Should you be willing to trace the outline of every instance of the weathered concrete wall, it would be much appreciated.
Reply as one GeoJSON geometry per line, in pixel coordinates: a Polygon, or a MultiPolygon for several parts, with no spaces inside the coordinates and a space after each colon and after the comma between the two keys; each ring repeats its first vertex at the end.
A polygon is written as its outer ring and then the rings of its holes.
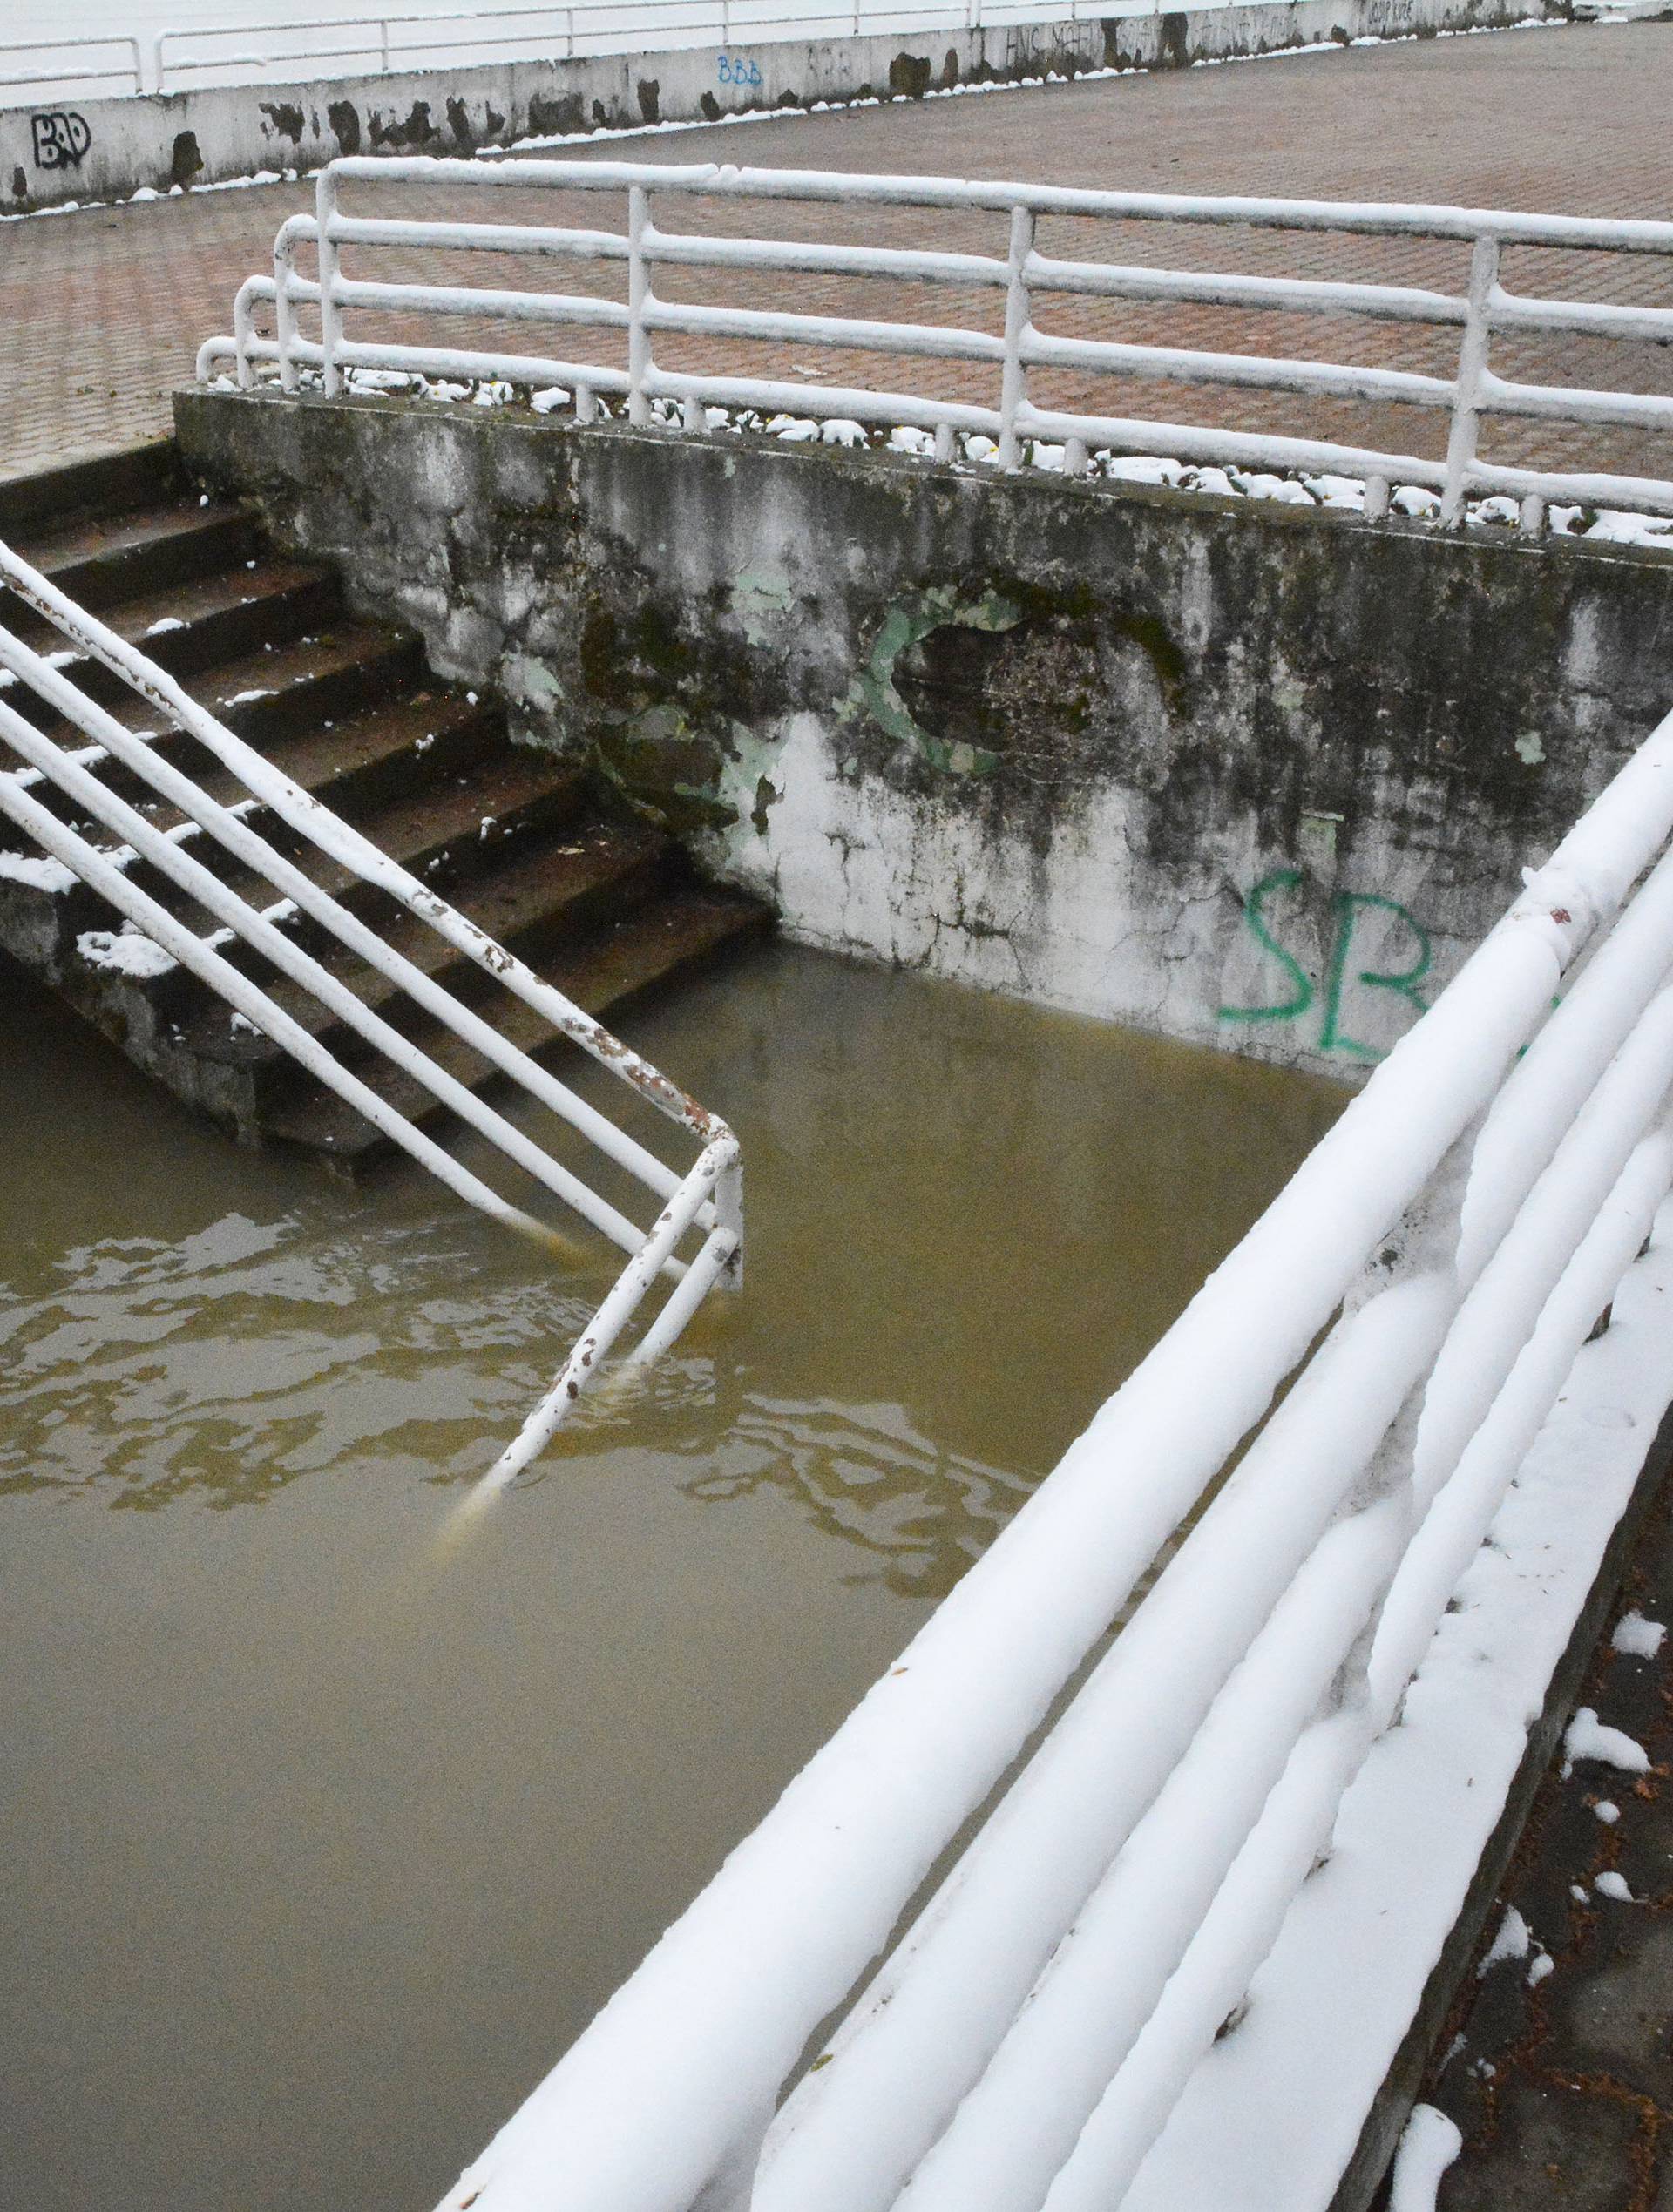
{"type": "Polygon", "coordinates": [[[33,208],[234,179],[263,170],[311,169],[343,152],[459,154],[537,137],[879,97],[921,97],[932,87],[1007,81],[1108,67],[1182,65],[1202,57],[1266,52],[1326,40],[1507,24],[1533,13],[1567,14],[1559,0],[1289,0],[1284,4],[1225,5],[1173,13],[1122,4],[1101,20],[825,39],[471,67],[0,108],[0,211],[33,208]]]}
{"type": "Polygon", "coordinates": [[[1348,1075],[1385,1051],[1673,695],[1673,559],[1653,552],[1365,523],[1323,511],[931,465],[877,453],[555,425],[517,410],[198,393],[176,402],[187,460],[207,478],[256,494],[281,537],[342,564],[357,599],[417,623],[445,673],[500,687],[534,738],[591,751],[634,802],[691,835],[715,869],[775,898],[793,933],[1039,1000],[1348,1075]]]}

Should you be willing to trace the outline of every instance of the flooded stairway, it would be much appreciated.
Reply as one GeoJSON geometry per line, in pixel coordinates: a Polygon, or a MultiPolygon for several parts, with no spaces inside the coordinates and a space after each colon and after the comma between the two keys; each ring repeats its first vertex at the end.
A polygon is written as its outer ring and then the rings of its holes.
{"type": "MultiPolygon", "coordinates": [[[[163,445],[0,487],[0,535],[31,565],[167,671],[232,731],[593,1016],[678,977],[770,923],[758,903],[701,883],[674,842],[613,806],[576,764],[510,742],[498,706],[433,679],[414,634],[352,613],[333,574],[277,551],[243,508],[204,499],[186,481],[173,447],[163,445]]],[[[368,1122],[119,917],[92,890],[0,822],[0,944],[171,1089],[247,1140],[293,1144],[353,1167],[383,1143],[368,1122]]],[[[450,945],[247,799],[250,826],[468,1007],[483,1002],[490,982],[450,945]]],[[[135,732],[159,731],[153,749],[227,804],[244,795],[219,761],[95,661],[61,652],[63,640],[35,611],[0,589],[0,619],[135,732]]],[[[417,1122],[440,1117],[421,1085],[368,1052],[339,1019],[243,945],[224,952],[389,1103],[417,1122]]],[[[386,977],[289,909],[268,910],[365,1005],[383,1008],[392,994],[386,977]]],[[[474,1091],[491,1075],[487,1062],[441,1022],[409,1006],[390,1018],[451,1075],[474,1091]]],[[[87,765],[161,830],[191,829],[119,764],[95,755],[87,765]]],[[[199,929],[203,912],[157,871],[129,856],[126,875],[199,929]]],[[[495,1017],[508,1041],[531,1050],[551,1041],[540,1017],[516,1005],[495,1017]]],[[[0,697],[56,740],[75,735],[23,686],[9,685],[0,697]]],[[[240,894],[267,891],[247,869],[193,837],[190,849],[240,894]]],[[[44,781],[35,795],[106,852],[118,842],[44,781]]]]}

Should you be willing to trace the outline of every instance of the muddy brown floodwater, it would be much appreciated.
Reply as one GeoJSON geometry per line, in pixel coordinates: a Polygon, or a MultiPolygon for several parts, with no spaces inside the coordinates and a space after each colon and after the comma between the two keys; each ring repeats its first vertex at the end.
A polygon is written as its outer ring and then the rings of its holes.
{"type": "Polygon", "coordinates": [[[593,1250],[566,1276],[414,1171],[342,1190],[304,1165],[245,1154],[159,1099],[111,1050],[7,971],[0,975],[0,1642],[4,1711],[0,1806],[0,2202],[38,2212],[424,2212],[900,1647],[1327,1126],[1343,1096],[1326,1084],[786,948],[770,947],[624,1024],[631,1038],[739,1127],[747,1159],[750,1241],[744,1298],[704,1313],[643,1398],[591,1409],[524,1487],[450,1545],[444,1539],[463,1485],[511,1433],[612,1273],[593,1250]]]}

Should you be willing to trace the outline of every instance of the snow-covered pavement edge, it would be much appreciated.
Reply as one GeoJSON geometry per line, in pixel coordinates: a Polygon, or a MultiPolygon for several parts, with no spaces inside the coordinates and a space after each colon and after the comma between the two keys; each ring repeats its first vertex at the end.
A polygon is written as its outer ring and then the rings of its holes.
{"type": "MultiPolygon", "coordinates": [[[[1252,1985],[1246,2015],[1205,2057],[1124,2202],[1123,2212],[1178,2212],[1185,2205],[1226,2212],[1327,2212],[1456,1925],[1617,1527],[1629,1507],[1673,1393],[1673,1199],[1659,1213],[1649,1250],[1623,1279],[1608,1331],[1581,1350],[1566,1386],[1442,1623],[1407,1698],[1403,1722],[1377,1744],[1343,1803],[1333,1853],[1292,1905],[1276,1947],[1252,1985]]],[[[1386,2115],[1391,2145],[1405,2114],[1396,2105],[1386,2115]]],[[[1468,1946],[1460,1943],[1449,1959],[1461,1974],[1468,1946]]]]}

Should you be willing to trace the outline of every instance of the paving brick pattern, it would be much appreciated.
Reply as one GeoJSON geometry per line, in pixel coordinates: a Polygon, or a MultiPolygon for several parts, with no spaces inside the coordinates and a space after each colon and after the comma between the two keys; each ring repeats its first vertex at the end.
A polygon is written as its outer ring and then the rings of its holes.
{"type": "MultiPolygon", "coordinates": [[[[1502,1958],[1467,1979],[1424,2094],[1456,2119],[1466,2147],[1439,2188],[1438,2212],[1673,2212],[1673,1635],[1653,1659],[1615,1651],[1606,1638],[1577,1701],[1645,1747],[1651,1770],[1637,1776],[1596,1762],[1577,1762],[1565,1777],[1560,1757],[1541,1788],[1509,1876],[1487,1919],[1486,1941],[1499,1933],[1507,1907],[1521,1911],[1533,1938],[1527,1957],[1502,1958]],[[1610,1895],[1599,1876],[1623,1877],[1632,1901],[1610,1895]]],[[[1629,1609],[1673,1625],[1673,1484],[1650,1513],[1612,1622],[1629,1609]]]]}
{"type": "MultiPolygon", "coordinates": [[[[927,172],[1111,186],[1447,201],[1567,212],[1673,216],[1673,172],[1663,153],[1673,24],[1644,24],[1527,31],[1385,46],[652,136],[563,151],[585,157],[927,172]]],[[[230,327],[230,301],[242,276],[268,265],[278,221],[310,200],[307,186],[281,184],[0,225],[0,475],[23,473],[166,432],[169,390],[189,377],[197,341],[230,327]]],[[[1422,242],[1054,220],[1040,227],[1045,252],[1247,271],[1365,277],[1462,290],[1466,248],[1422,242]]],[[[1056,299],[1035,307],[1040,327],[1059,332],[1452,370],[1455,334],[1321,318],[1056,299]]],[[[1426,412],[1052,372],[1033,379],[1037,399],[1106,413],[1331,436],[1433,455],[1444,446],[1444,418],[1426,412]]],[[[1000,328],[999,295],[886,281],[662,270],[662,296],[1000,328]]],[[[662,337],[656,351],[665,366],[820,379],[995,402],[997,369],[790,347],[662,337]]],[[[1005,253],[1001,217],[784,205],[772,213],[775,233],[1005,253]]],[[[1673,389],[1669,353],[1648,345],[1534,339],[1499,342],[1494,365],[1507,375],[1640,390],[1673,389]]],[[[620,195],[511,190],[449,195],[365,186],[349,203],[360,213],[468,213],[620,227],[620,195]]],[[[351,274],[473,284],[520,282],[620,297],[619,269],[381,252],[345,257],[351,274]]],[[[1673,306],[1673,264],[1527,252],[1507,257],[1507,282],[1565,296],[1623,296],[1673,306]]],[[[1483,437],[1494,457],[1673,474],[1669,439],[1504,424],[1483,437]]],[[[386,318],[353,317],[354,333],[620,361],[614,334],[386,318]]],[[[725,233],[761,227],[761,210],[717,202],[661,200],[661,226],[725,233]]]]}

